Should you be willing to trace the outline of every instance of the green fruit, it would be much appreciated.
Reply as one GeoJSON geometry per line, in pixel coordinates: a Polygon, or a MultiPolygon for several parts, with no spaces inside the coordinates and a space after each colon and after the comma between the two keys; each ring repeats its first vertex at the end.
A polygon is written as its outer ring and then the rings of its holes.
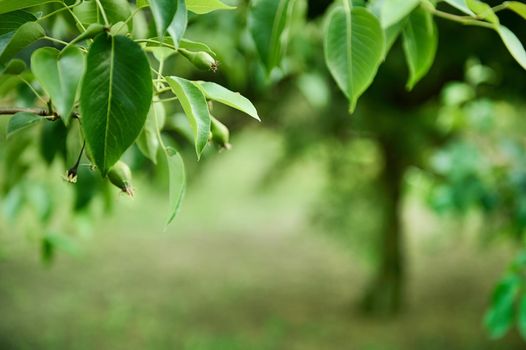
{"type": "Polygon", "coordinates": [[[108,172],[107,176],[111,183],[117,187],[130,196],[134,196],[133,190],[131,186],[132,174],[130,169],[127,164],[119,160],[108,172]]]}
{"type": "Polygon", "coordinates": [[[230,133],[227,127],[215,118],[213,116],[211,119],[211,140],[216,144],[222,148],[227,149],[227,150],[231,148],[231,144],[229,143],[230,133]]]}
{"type": "Polygon", "coordinates": [[[189,51],[185,49],[179,48],[179,52],[186,58],[197,68],[203,70],[212,70],[213,72],[217,71],[218,63],[209,53],[203,51],[195,52],[189,51]]]}

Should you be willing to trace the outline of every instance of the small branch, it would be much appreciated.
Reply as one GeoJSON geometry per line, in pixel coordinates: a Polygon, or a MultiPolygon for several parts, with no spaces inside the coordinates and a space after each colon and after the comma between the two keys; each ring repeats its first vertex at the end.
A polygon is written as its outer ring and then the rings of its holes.
{"type": "Polygon", "coordinates": [[[149,39],[136,39],[135,42],[140,43],[151,43],[170,48],[176,51],[179,50],[173,45],[169,44],[155,40],[149,39]]]}
{"type": "MultiPolygon", "coordinates": [[[[37,108],[23,108],[11,107],[9,108],[0,108],[0,116],[10,116],[20,112],[30,113],[39,116],[41,116],[49,120],[54,121],[59,119],[60,118],[55,112],[37,108]]],[[[72,117],[76,118],[79,116],[74,112],[72,117]]]]}
{"type": "Polygon", "coordinates": [[[467,16],[460,16],[456,15],[446,12],[435,9],[434,6],[424,1],[420,3],[424,9],[429,12],[438,17],[442,18],[462,24],[467,25],[478,26],[491,29],[495,29],[495,26],[493,24],[486,22],[477,20],[467,16]]]}
{"type": "Polygon", "coordinates": [[[31,113],[36,115],[43,116],[45,117],[54,115],[55,114],[50,114],[47,110],[43,109],[33,108],[18,108],[15,107],[11,108],[0,108],[0,115],[13,115],[20,112],[31,113]]]}
{"type": "Polygon", "coordinates": [[[492,7],[493,12],[498,12],[503,10],[508,9],[509,6],[510,5],[505,2],[503,3],[498,5],[493,7],[493,9],[492,7]]]}

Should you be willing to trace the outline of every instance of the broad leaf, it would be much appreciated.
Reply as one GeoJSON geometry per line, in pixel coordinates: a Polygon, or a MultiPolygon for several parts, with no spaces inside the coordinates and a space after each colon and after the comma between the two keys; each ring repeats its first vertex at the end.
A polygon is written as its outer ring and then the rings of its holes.
{"type": "Polygon", "coordinates": [[[186,30],[188,22],[188,15],[185,0],[177,0],[178,3],[177,10],[175,13],[172,21],[168,27],[168,32],[172,38],[175,46],[178,47],[179,43],[183,36],[186,30]]]}
{"type": "Polygon", "coordinates": [[[232,10],[236,7],[225,4],[219,0],[186,0],[186,6],[188,10],[193,12],[197,14],[205,14],[213,11],[220,10],[232,10]]]}
{"type": "Polygon", "coordinates": [[[179,2],[171,0],[150,0],[150,6],[153,17],[155,21],[157,32],[161,40],[164,35],[167,29],[173,20],[178,8],[179,2]]]}
{"type": "Polygon", "coordinates": [[[466,3],[471,11],[478,17],[494,24],[499,24],[499,19],[493,11],[490,5],[478,0],[466,0],[466,3]]]}
{"type": "Polygon", "coordinates": [[[523,339],[526,339],[526,293],[524,294],[523,294],[520,300],[518,312],[518,318],[517,322],[519,331],[523,339]]]}
{"type": "Polygon", "coordinates": [[[16,133],[33,125],[40,122],[46,118],[41,117],[34,114],[26,112],[19,112],[14,115],[10,119],[7,128],[7,137],[8,139],[16,133]]]}
{"type": "Polygon", "coordinates": [[[526,52],[522,44],[515,34],[506,27],[502,25],[497,26],[497,31],[500,36],[508,50],[518,63],[526,70],[526,52]]]}
{"type": "Polygon", "coordinates": [[[174,93],[177,97],[191,125],[194,132],[194,138],[195,148],[199,159],[208,141],[210,131],[211,119],[206,99],[203,93],[196,83],[178,77],[173,76],[165,78],[174,93]]]}
{"type": "Polygon", "coordinates": [[[252,103],[246,98],[237,92],[234,92],[218,84],[211,82],[198,82],[204,93],[207,98],[221,103],[241,111],[249,115],[255,119],[261,121],[259,117],[256,109],[252,103]]]}
{"type": "Polygon", "coordinates": [[[525,19],[526,19],[526,4],[516,1],[507,1],[505,3],[508,8],[516,13],[525,19]]]}
{"type": "Polygon", "coordinates": [[[471,16],[475,16],[475,14],[470,10],[465,1],[466,0],[444,0],[445,2],[454,7],[460,11],[471,16]]]}
{"type": "Polygon", "coordinates": [[[26,70],[27,67],[24,61],[19,59],[13,59],[9,61],[5,67],[0,68],[0,74],[11,75],[18,75],[22,73],[26,70]]]}
{"type": "Polygon", "coordinates": [[[283,52],[283,34],[290,16],[290,12],[292,1],[288,0],[254,0],[251,5],[248,20],[248,27],[256,46],[259,56],[269,74],[274,67],[279,66],[283,52]]]}
{"type": "MultiPolygon", "coordinates": [[[[131,13],[130,10],[130,6],[127,0],[100,0],[110,23],[114,24],[118,22],[125,21],[131,13]]],[[[85,0],[79,5],[74,7],[73,11],[77,17],[78,17],[82,24],[87,25],[94,23],[103,23],[103,18],[99,8],[95,0],[85,0]]]]}
{"type": "Polygon", "coordinates": [[[136,141],[138,147],[143,154],[155,164],[157,164],[157,156],[159,148],[160,148],[159,131],[163,126],[165,122],[165,109],[162,103],[157,103],[153,102],[150,108],[146,122],[142,131],[136,141]]]}
{"type": "Polygon", "coordinates": [[[166,224],[170,224],[176,216],[178,212],[186,190],[186,180],[184,164],[183,160],[179,153],[175,149],[168,147],[165,151],[166,159],[168,164],[169,176],[169,192],[170,214],[166,224]]]}
{"type": "Polygon", "coordinates": [[[516,275],[511,275],[504,278],[496,287],[493,293],[491,306],[484,318],[484,322],[490,333],[493,338],[498,338],[503,336],[511,327],[513,323],[515,314],[514,305],[516,295],[519,290],[521,281],[516,275]]]}
{"type": "Polygon", "coordinates": [[[80,105],[83,128],[88,147],[91,152],[95,164],[104,175],[136,139],[143,127],[151,103],[152,93],[152,86],[150,68],[148,61],[140,46],[130,39],[123,36],[112,37],[102,33],[95,39],[88,52],[86,72],[82,83],[80,97],[80,105]]]}
{"type": "Polygon", "coordinates": [[[324,45],[325,59],[331,73],[340,88],[350,100],[350,112],[354,111],[358,99],[372,82],[383,56],[384,44],[384,36],[383,31],[377,18],[364,8],[355,8],[351,11],[349,7],[339,7],[334,9],[330,15],[325,35],[324,45]]]}
{"type": "Polygon", "coordinates": [[[181,39],[179,43],[179,46],[190,51],[203,51],[208,53],[215,58],[216,57],[216,53],[207,45],[205,43],[199,42],[194,41],[186,39],[181,39]]]}
{"type": "Polygon", "coordinates": [[[141,9],[142,8],[147,7],[151,4],[149,4],[149,0],[137,0],[136,5],[137,9],[141,9]]]}
{"type": "Polygon", "coordinates": [[[45,162],[49,165],[51,165],[56,156],[60,156],[65,163],[67,162],[68,151],[67,142],[68,130],[63,122],[47,122],[43,124],[40,135],[40,154],[45,162]]]}
{"type": "Polygon", "coordinates": [[[384,0],[381,9],[380,15],[382,28],[387,28],[395,24],[400,21],[405,17],[419,4],[419,0],[384,0]]]}
{"type": "Polygon", "coordinates": [[[410,15],[403,31],[403,46],[410,73],[407,87],[410,91],[416,83],[428,72],[434,60],[437,47],[438,36],[435,23],[431,14],[421,8],[417,8],[410,15]]]}
{"type": "Polygon", "coordinates": [[[40,5],[51,2],[62,2],[62,0],[0,0],[0,14],[6,13],[38,5],[40,5]]]}
{"type": "Polygon", "coordinates": [[[15,11],[10,13],[0,14],[0,47],[2,47],[2,43],[6,39],[3,39],[5,34],[12,32],[14,32],[21,26],[25,23],[28,22],[36,21],[36,17],[30,13],[25,11],[15,11]]]}
{"type": "Polygon", "coordinates": [[[383,56],[384,61],[391,48],[396,41],[403,29],[406,23],[406,20],[401,20],[390,26],[384,29],[385,42],[383,56]]]}
{"type": "Polygon", "coordinates": [[[16,55],[22,49],[45,36],[44,30],[37,22],[28,22],[23,24],[14,32],[10,32],[0,36],[0,63],[4,63],[16,55]]]}
{"type": "Polygon", "coordinates": [[[59,115],[66,125],[69,123],[79,84],[84,71],[84,57],[79,47],[71,46],[60,55],[60,51],[54,48],[49,47],[41,48],[35,51],[31,58],[31,69],[35,76],[51,99],[59,115]]]}

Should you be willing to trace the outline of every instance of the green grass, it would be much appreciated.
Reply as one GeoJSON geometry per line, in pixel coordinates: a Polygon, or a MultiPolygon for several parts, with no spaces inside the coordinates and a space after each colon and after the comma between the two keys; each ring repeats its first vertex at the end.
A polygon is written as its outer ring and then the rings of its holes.
{"type": "Polygon", "coordinates": [[[482,247],[469,231],[461,234],[442,232],[459,226],[439,222],[417,203],[409,202],[406,211],[408,274],[406,310],[397,318],[374,318],[358,313],[356,306],[371,274],[371,267],[358,252],[343,249],[340,244],[310,227],[307,214],[324,181],[315,159],[307,159],[289,172],[282,181],[263,191],[257,188],[265,170],[280,147],[279,140],[269,134],[251,133],[237,139],[231,152],[222,154],[203,166],[202,175],[194,181],[177,222],[163,233],[163,223],[166,215],[164,199],[139,183],[137,199],[118,198],[116,216],[94,224],[95,235],[80,239],[80,252],[76,257],[61,253],[53,265],[46,267],[39,261],[37,244],[13,229],[1,233],[5,257],[0,262],[0,349],[87,349],[286,350],[336,349],[381,350],[432,349],[524,349],[524,344],[514,333],[499,341],[489,340],[480,323],[492,286],[508,260],[509,249],[500,245],[482,247]]]}

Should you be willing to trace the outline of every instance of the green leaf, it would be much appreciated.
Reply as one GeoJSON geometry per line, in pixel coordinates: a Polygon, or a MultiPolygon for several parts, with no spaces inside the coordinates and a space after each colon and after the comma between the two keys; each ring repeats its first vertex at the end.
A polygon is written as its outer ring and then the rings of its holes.
{"type": "Polygon", "coordinates": [[[183,36],[186,30],[188,22],[188,14],[185,2],[185,0],[177,0],[178,2],[177,10],[174,15],[173,19],[168,28],[168,32],[172,38],[175,46],[178,47],[179,43],[183,36]]]}
{"type": "Polygon", "coordinates": [[[12,75],[18,75],[22,73],[26,70],[27,67],[24,61],[19,59],[13,59],[8,62],[6,66],[1,69],[0,68],[0,72],[1,74],[12,75]]]}
{"type": "Polygon", "coordinates": [[[179,1],[167,0],[150,0],[150,6],[153,17],[155,21],[156,27],[157,32],[160,38],[162,39],[167,29],[173,20],[178,9],[179,1]]]}
{"type": "Polygon", "coordinates": [[[197,14],[205,14],[213,11],[220,10],[232,10],[236,7],[225,4],[219,0],[186,0],[186,6],[188,10],[193,12],[197,14]]]}
{"type": "Polygon", "coordinates": [[[429,70],[434,60],[437,48],[438,34],[432,15],[428,12],[421,8],[417,8],[410,15],[403,31],[403,46],[410,73],[409,79],[407,83],[407,87],[410,91],[414,86],[429,70]]]}
{"type": "Polygon", "coordinates": [[[518,312],[518,320],[517,320],[519,332],[521,334],[522,338],[526,340],[526,294],[523,294],[520,301],[518,312]]]}
{"type": "Polygon", "coordinates": [[[384,61],[391,48],[402,31],[406,23],[406,20],[402,20],[395,23],[395,24],[384,29],[385,42],[383,56],[384,61]]]}
{"type": "Polygon", "coordinates": [[[287,0],[254,0],[252,3],[248,17],[248,27],[256,46],[260,58],[269,74],[272,69],[280,64],[281,58],[283,53],[284,31],[289,21],[293,1],[287,0]]]}
{"type": "MultiPolygon", "coordinates": [[[[7,48],[8,51],[15,34],[20,27],[29,22],[36,21],[36,17],[29,13],[24,11],[15,11],[10,13],[0,14],[0,57],[7,48]]],[[[0,64],[4,63],[9,59],[7,58],[0,62],[0,64]]]]}
{"type": "Polygon", "coordinates": [[[499,25],[499,19],[493,11],[490,5],[487,4],[478,0],[465,0],[467,5],[473,12],[476,16],[489,22],[495,24],[499,25]]]}
{"type": "Polygon", "coordinates": [[[75,46],[71,46],[60,54],[59,50],[49,47],[40,48],[34,52],[31,58],[31,68],[33,73],[51,99],[59,115],[67,126],[70,120],[79,84],[84,72],[84,57],[80,49],[75,46]]]}
{"type": "Polygon", "coordinates": [[[190,51],[203,51],[208,53],[215,58],[217,56],[215,52],[207,45],[205,43],[199,42],[194,41],[186,39],[181,39],[179,43],[179,47],[182,48],[186,49],[190,51]]]}
{"type": "Polygon", "coordinates": [[[526,4],[516,1],[507,1],[503,3],[507,6],[507,8],[513,11],[517,14],[521,16],[522,18],[526,19],[526,4]]]}
{"type": "Polygon", "coordinates": [[[169,176],[169,190],[170,214],[167,221],[167,225],[173,221],[179,211],[181,203],[185,193],[186,187],[186,180],[184,164],[182,157],[175,149],[168,147],[165,151],[166,159],[168,164],[169,176]]]}
{"type": "Polygon", "coordinates": [[[153,102],[151,106],[143,129],[136,142],[139,149],[143,154],[155,164],[157,164],[157,155],[160,147],[159,132],[162,128],[165,122],[165,109],[162,103],[157,103],[153,102]]]}
{"type": "MultiPolygon", "coordinates": [[[[110,23],[114,24],[118,22],[125,22],[131,13],[129,4],[127,0],[100,0],[110,23]]],[[[95,0],[85,0],[79,5],[73,8],[74,13],[83,25],[88,25],[94,23],[103,23],[103,18],[99,8],[95,0]]]]}
{"type": "Polygon", "coordinates": [[[515,298],[519,290],[521,281],[519,277],[515,275],[509,275],[500,281],[494,291],[492,298],[492,303],[490,308],[486,314],[484,320],[485,325],[493,338],[499,338],[506,334],[513,324],[515,313],[514,306],[515,298]]]}
{"type": "Polygon", "coordinates": [[[149,0],[137,0],[136,5],[137,9],[140,9],[145,7],[149,7],[150,3],[149,5],[149,0]]]}
{"type": "Polygon", "coordinates": [[[44,118],[42,116],[38,116],[34,114],[26,112],[19,112],[14,115],[10,119],[7,128],[7,139],[8,139],[18,132],[27,128],[35,124],[41,122],[44,118]]]}
{"type": "Polygon", "coordinates": [[[325,60],[332,75],[340,88],[350,100],[350,112],[354,111],[358,99],[372,82],[383,57],[384,43],[384,36],[383,31],[377,18],[364,8],[355,8],[351,11],[349,7],[337,7],[331,12],[326,30],[324,44],[325,60]]]}
{"type": "Polygon", "coordinates": [[[207,98],[221,103],[241,111],[249,115],[255,119],[261,121],[259,117],[256,109],[250,100],[249,100],[237,92],[234,92],[218,84],[211,82],[198,82],[204,93],[207,98]]]}
{"type": "Polygon", "coordinates": [[[62,2],[62,0],[0,0],[0,14],[1,14],[34,6],[40,5],[51,2],[62,2]]]}
{"type": "Polygon", "coordinates": [[[68,130],[63,122],[47,122],[43,124],[40,136],[40,154],[44,161],[49,165],[51,165],[56,156],[60,156],[62,160],[66,163],[68,153],[67,142],[68,130]]]}
{"type": "Polygon", "coordinates": [[[30,13],[25,11],[15,11],[10,13],[0,14],[0,46],[1,48],[4,41],[4,35],[11,32],[15,32],[20,26],[27,22],[31,22],[36,20],[36,17],[30,13]]]}
{"type": "Polygon", "coordinates": [[[194,132],[194,140],[196,152],[199,159],[208,141],[210,131],[211,119],[206,98],[198,85],[193,82],[174,76],[165,78],[174,93],[177,97],[191,125],[194,132]]]}
{"type": "Polygon", "coordinates": [[[522,44],[515,34],[506,27],[502,25],[497,26],[497,31],[508,50],[514,59],[526,70],[526,52],[522,44]]]}
{"type": "Polygon", "coordinates": [[[125,36],[112,37],[102,33],[95,39],[88,52],[86,72],[83,79],[80,96],[80,105],[83,128],[87,144],[96,165],[104,177],[113,164],[118,161],[123,153],[135,140],[143,128],[152,99],[152,86],[150,68],[147,58],[139,45],[125,36]]]}
{"type": "Polygon", "coordinates": [[[44,37],[45,35],[44,29],[36,22],[28,22],[21,25],[13,34],[9,33],[5,34],[0,37],[0,63],[5,63],[14,56],[21,50],[30,44],[44,37]]]}
{"type": "Polygon", "coordinates": [[[475,14],[470,10],[465,1],[466,0],[444,0],[445,2],[454,7],[460,11],[471,16],[475,16],[475,14]]]}
{"type": "Polygon", "coordinates": [[[387,28],[395,24],[400,21],[405,17],[418,5],[420,0],[384,0],[381,9],[380,15],[382,28],[387,28]]]}

